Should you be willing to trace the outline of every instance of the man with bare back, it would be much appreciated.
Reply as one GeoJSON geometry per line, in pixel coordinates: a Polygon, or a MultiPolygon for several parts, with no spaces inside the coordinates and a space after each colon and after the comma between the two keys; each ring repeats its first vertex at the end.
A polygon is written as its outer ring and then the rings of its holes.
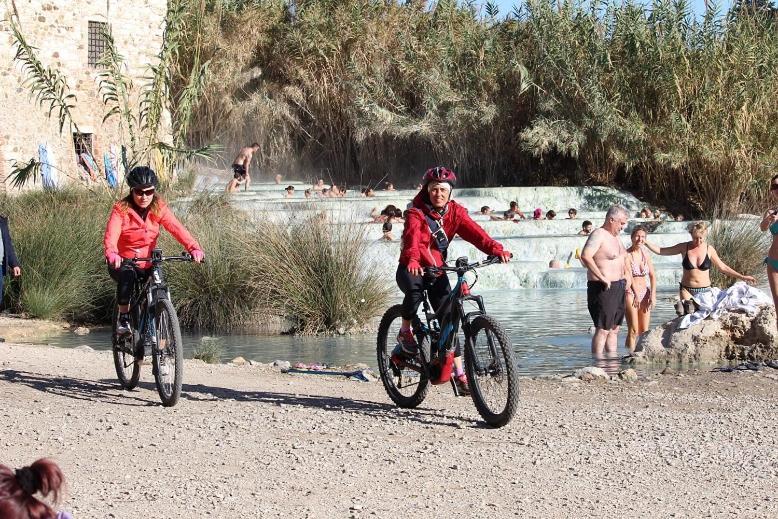
{"type": "Polygon", "coordinates": [[[245,182],[244,191],[249,187],[250,181],[249,169],[254,153],[259,150],[260,146],[259,144],[255,142],[250,146],[241,148],[232,165],[232,169],[234,177],[229,183],[227,187],[227,192],[230,193],[236,189],[240,183],[245,182]]]}
{"type": "Polygon", "coordinates": [[[616,353],[619,327],[625,315],[625,299],[626,285],[625,264],[626,250],[618,236],[627,224],[628,214],[625,208],[616,205],[609,208],[603,225],[590,234],[581,254],[581,261],[587,269],[587,296],[588,308],[596,330],[591,343],[592,353],[599,358],[604,352],[611,356],[616,353]]]}

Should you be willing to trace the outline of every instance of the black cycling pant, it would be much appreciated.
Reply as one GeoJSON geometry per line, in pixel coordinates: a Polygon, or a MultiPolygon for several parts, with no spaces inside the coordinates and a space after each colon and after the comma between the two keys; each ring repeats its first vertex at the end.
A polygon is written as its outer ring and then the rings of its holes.
{"type": "Polygon", "coordinates": [[[149,275],[150,269],[142,269],[133,265],[124,264],[117,270],[111,265],[108,266],[109,274],[117,283],[117,290],[116,297],[118,305],[128,305],[130,301],[134,287],[137,281],[145,281],[149,275]]]}
{"type": "Polygon", "coordinates": [[[414,276],[409,273],[406,266],[399,264],[396,275],[396,281],[399,287],[404,294],[402,314],[403,319],[412,320],[417,314],[417,310],[423,299],[423,292],[426,287],[432,309],[437,311],[446,297],[451,291],[451,286],[448,278],[445,274],[437,277],[430,277],[414,276]]]}

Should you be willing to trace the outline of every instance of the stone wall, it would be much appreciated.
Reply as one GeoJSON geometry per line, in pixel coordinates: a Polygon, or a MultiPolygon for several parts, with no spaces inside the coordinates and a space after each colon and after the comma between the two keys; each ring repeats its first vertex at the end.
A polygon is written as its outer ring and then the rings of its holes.
{"type": "Polygon", "coordinates": [[[125,60],[128,75],[133,79],[135,90],[133,98],[137,102],[137,91],[146,72],[146,64],[152,63],[161,45],[167,0],[11,0],[0,3],[0,84],[0,98],[3,108],[0,112],[0,191],[12,189],[6,180],[12,168],[11,160],[26,161],[38,157],[38,146],[43,143],[49,148],[50,161],[60,172],[58,176],[64,181],[80,177],[72,134],[66,126],[60,135],[55,112],[51,120],[46,116],[47,108],[38,106],[23,83],[25,79],[18,64],[13,61],[12,35],[7,22],[15,6],[23,34],[30,45],[37,48],[38,57],[44,65],[59,69],[66,77],[70,90],[77,98],[74,118],[80,132],[93,134],[93,154],[101,170],[103,153],[113,143],[121,145],[122,138],[118,130],[118,120],[114,118],[102,123],[106,108],[99,97],[97,80],[99,69],[88,65],[88,21],[110,23],[117,48],[125,60]]]}

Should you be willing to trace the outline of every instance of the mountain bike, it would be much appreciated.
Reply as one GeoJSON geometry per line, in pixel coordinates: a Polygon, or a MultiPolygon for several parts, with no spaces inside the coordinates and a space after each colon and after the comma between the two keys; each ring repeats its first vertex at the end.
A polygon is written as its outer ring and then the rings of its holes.
{"type": "Polygon", "coordinates": [[[380,323],[377,339],[377,358],[381,380],[391,400],[401,408],[415,408],[424,401],[429,389],[429,384],[442,384],[450,381],[456,395],[457,389],[451,377],[453,359],[458,348],[460,327],[464,335],[464,364],[474,404],[482,418],[492,427],[500,427],[509,423],[517,409],[519,397],[517,368],[510,339],[500,324],[486,312],[482,296],[470,294],[471,287],[463,276],[470,271],[475,274],[474,286],[478,278],[476,269],[499,262],[499,257],[490,257],[481,262],[469,263],[467,256],[456,259],[455,266],[432,267],[424,269],[427,276],[450,273],[457,274],[457,282],[438,310],[432,312],[426,289],[423,298],[424,323],[417,315],[412,322],[412,329],[418,345],[418,353],[412,357],[392,355],[402,320],[402,305],[394,305],[387,310],[380,323]]]}
{"type": "Polygon", "coordinates": [[[121,386],[128,390],[137,387],[140,375],[140,368],[146,354],[150,351],[152,358],[152,368],[158,392],[163,405],[167,407],[174,406],[180,397],[183,373],[183,346],[178,318],[162,271],[162,263],[169,261],[192,261],[192,256],[187,253],[177,256],[162,256],[162,249],[154,249],[150,258],[123,259],[123,264],[137,267],[142,262],[152,263],[147,275],[138,276],[130,301],[130,312],[131,334],[119,336],[116,332],[118,309],[114,309],[112,344],[115,369],[121,386]]]}

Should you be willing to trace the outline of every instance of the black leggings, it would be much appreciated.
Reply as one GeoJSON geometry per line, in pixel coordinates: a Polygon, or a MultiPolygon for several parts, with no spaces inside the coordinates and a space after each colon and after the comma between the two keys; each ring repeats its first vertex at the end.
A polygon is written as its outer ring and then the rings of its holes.
{"type": "Polygon", "coordinates": [[[438,310],[442,302],[451,291],[451,288],[448,277],[445,275],[433,278],[424,278],[420,276],[414,276],[409,273],[406,266],[399,264],[396,275],[396,281],[399,287],[404,294],[402,315],[403,319],[411,320],[416,316],[418,308],[422,301],[423,297],[423,289],[427,289],[430,302],[434,311],[438,310]]]}
{"type": "Polygon", "coordinates": [[[123,264],[118,270],[109,265],[108,268],[111,278],[117,282],[117,290],[116,297],[118,305],[127,305],[129,304],[136,281],[143,281],[148,277],[150,270],[145,270],[131,265],[123,264]]]}

